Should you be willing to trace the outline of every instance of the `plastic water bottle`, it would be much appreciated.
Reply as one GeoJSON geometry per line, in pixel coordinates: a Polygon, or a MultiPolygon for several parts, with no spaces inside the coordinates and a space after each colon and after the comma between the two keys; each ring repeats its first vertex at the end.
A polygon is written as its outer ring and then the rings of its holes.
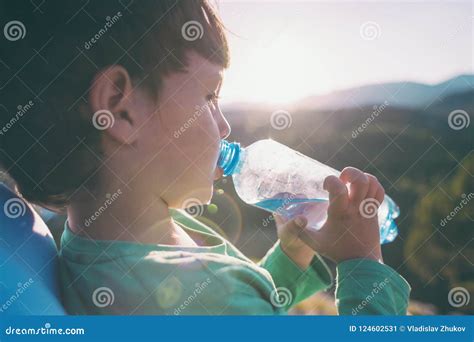
{"type": "MultiPolygon", "coordinates": [[[[330,175],[340,176],[340,172],[271,139],[264,139],[256,142],[243,149],[238,142],[231,143],[225,140],[221,140],[218,166],[223,169],[224,176],[232,175],[235,189],[240,198],[247,203],[270,212],[279,214],[289,219],[299,215],[305,215],[308,219],[308,226],[315,229],[320,229],[327,217],[328,199],[328,192],[323,189],[323,180],[330,175]]],[[[378,212],[378,221],[380,229],[380,240],[381,244],[393,241],[399,232],[394,221],[399,215],[399,208],[389,196],[385,196],[384,200],[376,212],[378,204],[375,199],[365,199],[360,205],[361,215],[368,217],[374,217],[378,212]]]]}

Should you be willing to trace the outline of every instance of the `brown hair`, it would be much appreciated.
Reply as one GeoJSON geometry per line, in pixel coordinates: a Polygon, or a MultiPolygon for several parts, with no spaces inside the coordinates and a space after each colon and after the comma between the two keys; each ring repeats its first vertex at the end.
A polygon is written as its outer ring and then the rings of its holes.
{"type": "Polygon", "coordinates": [[[101,131],[94,128],[92,122],[92,113],[87,104],[88,92],[96,73],[108,66],[118,64],[126,68],[136,85],[148,90],[153,94],[159,94],[162,77],[170,73],[183,71],[187,64],[186,53],[193,50],[212,62],[227,67],[229,63],[229,52],[223,26],[216,13],[207,0],[145,0],[105,1],[51,0],[36,5],[28,0],[18,0],[0,3],[0,24],[4,29],[4,36],[0,40],[0,159],[3,169],[16,181],[17,189],[25,199],[46,207],[58,209],[64,208],[72,194],[95,173],[101,163],[102,155],[100,144],[101,131]]]}

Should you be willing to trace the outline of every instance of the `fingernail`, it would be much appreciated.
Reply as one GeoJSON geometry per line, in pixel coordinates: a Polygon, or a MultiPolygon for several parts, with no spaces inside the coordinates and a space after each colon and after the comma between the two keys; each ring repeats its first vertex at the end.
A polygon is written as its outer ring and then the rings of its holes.
{"type": "Polygon", "coordinates": [[[300,216],[295,219],[296,226],[297,225],[302,228],[304,228],[305,227],[307,223],[307,219],[305,217],[301,216],[300,216]]]}

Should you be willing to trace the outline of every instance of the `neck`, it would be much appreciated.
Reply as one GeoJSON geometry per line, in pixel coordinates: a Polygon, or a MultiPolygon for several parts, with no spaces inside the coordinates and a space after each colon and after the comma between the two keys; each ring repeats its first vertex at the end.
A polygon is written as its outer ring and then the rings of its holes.
{"type": "Polygon", "coordinates": [[[187,234],[173,219],[170,215],[168,205],[162,198],[148,194],[142,191],[135,191],[124,186],[107,191],[101,191],[102,195],[94,195],[89,192],[83,191],[76,196],[68,208],[68,224],[73,233],[92,239],[101,240],[120,240],[140,243],[194,246],[194,242],[187,234]]]}

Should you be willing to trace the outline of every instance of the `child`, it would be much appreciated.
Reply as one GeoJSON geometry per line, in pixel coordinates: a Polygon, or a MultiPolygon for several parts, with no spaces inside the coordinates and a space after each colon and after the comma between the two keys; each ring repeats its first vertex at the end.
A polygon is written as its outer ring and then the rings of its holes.
{"type": "Polygon", "coordinates": [[[259,263],[255,264],[221,236],[181,210],[190,202],[210,203],[214,181],[222,175],[216,166],[220,139],[229,136],[230,128],[219,107],[218,97],[229,62],[229,52],[222,24],[206,0],[184,1],[135,1],[127,5],[114,1],[86,2],[53,0],[34,10],[29,1],[4,4],[2,10],[8,21],[19,20],[27,30],[25,38],[3,40],[0,58],[4,66],[2,98],[9,110],[31,99],[33,105],[12,123],[10,114],[2,112],[3,124],[10,123],[0,136],[4,169],[16,180],[18,190],[26,200],[68,213],[60,249],[61,286],[64,305],[71,314],[279,314],[316,292],[330,287],[334,279],[320,254],[337,262],[336,302],[340,314],[406,314],[410,286],[396,271],[383,264],[376,218],[363,218],[359,212],[359,204],[367,197],[383,201],[384,191],[375,177],[350,167],[343,170],[340,177],[327,177],[324,185],[330,196],[327,222],[319,232],[306,229],[306,218],[301,216],[287,222],[280,217],[276,218],[279,240],[259,263]]]}

